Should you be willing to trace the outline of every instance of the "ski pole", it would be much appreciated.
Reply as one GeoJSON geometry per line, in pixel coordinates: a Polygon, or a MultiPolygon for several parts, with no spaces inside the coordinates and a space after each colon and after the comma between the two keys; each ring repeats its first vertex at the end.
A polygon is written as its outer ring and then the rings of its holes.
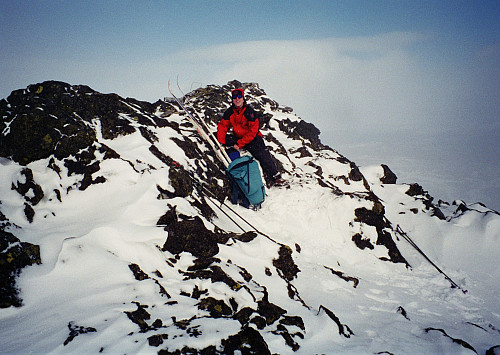
{"type": "Polygon", "coordinates": [[[433,262],[430,259],[416,244],[401,228],[398,223],[396,230],[411,246],[412,246],[434,267],[437,271],[444,275],[444,276],[451,284],[453,288],[457,288],[461,290],[465,295],[468,291],[462,288],[456,283],[446,274],[433,262]]]}

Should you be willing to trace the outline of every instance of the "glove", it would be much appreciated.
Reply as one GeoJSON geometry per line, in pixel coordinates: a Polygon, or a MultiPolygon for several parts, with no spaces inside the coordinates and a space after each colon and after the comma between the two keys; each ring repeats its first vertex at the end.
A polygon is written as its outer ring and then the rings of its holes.
{"type": "Polygon", "coordinates": [[[233,147],[236,143],[237,145],[237,138],[232,135],[226,135],[225,146],[229,147],[233,147]]]}

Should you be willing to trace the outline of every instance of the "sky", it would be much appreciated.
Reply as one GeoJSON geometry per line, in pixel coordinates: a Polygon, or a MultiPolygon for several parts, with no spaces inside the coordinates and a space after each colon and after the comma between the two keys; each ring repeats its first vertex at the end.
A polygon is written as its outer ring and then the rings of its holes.
{"type": "Polygon", "coordinates": [[[283,105],[293,107],[297,115],[320,128],[322,141],[360,165],[386,163],[403,181],[420,183],[432,194],[444,200],[464,199],[468,202],[480,201],[500,211],[500,166],[499,162],[500,112],[500,1],[390,1],[216,1],[14,1],[0,0],[0,98],[6,98],[14,90],[47,80],[58,80],[74,84],[83,84],[103,93],[113,92],[123,96],[153,102],[168,95],[167,81],[179,78],[184,91],[211,84],[222,85],[234,79],[244,82],[256,82],[274,99],[283,105]]]}

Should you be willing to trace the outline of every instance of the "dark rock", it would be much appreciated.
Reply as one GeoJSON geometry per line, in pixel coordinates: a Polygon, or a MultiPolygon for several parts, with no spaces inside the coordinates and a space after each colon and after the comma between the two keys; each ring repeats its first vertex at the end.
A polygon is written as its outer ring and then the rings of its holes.
{"type": "Polygon", "coordinates": [[[279,250],[279,255],[278,259],[273,259],[273,265],[280,271],[282,276],[288,281],[293,280],[300,271],[298,267],[294,262],[292,256],[292,250],[289,246],[282,245],[279,250]]]}
{"type": "Polygon", "coordinates": [[[168,334],[159,334],[155,335],[148,337],[148,342],[150,346],[157,347],[162,344],[164,340],[168,339],[168,334]]]}
{"type": "Polygon", "coordinates": [[[169,177],[171,184],[174,189],[174,196],[181,197],[186,197],[190,195],[193,191],[193,184],[191,179],[188,173],[184,170],[180,168],[174,167],[170,167],[169,172],[169,177]]]}
{"type": "Polygon", "coordinates": [[[319,310],[320,313],[322,309],[337,325],[339,330],[339,334],[345,337],[346,338],[350,338],[350,336],[354,334],[350,328],[346,325],[341,323],[340,319],[329,309],[325,307],[322,305],[320,305],[319,310]]]}
{"type": "MultiPolygon", "coordinates": [[[[154,279],[154,280],[156,284],[159,288],[159,294],[164,297],[166,297],[170,299],[171,297],[170,295],[163,286],[162,286],[158,280],[154,279]]],[[[162,274],[158,272],[160,271],[157,271],[159,275],[161,275],[162,274]]],[[[161,277],[163,277],[162,276],[158,276],[161,277]]]]}
{"type": "Polygon", "coordinates": [[[321,143],[319,138],[320,130],[312,124],[302,120],[296,121],[292,121],[288,119],[283,119],[278,121],[279,127],[280,130],[292,139],[299,140],[309,140],[310,143],[306,144],[315,150],[318,150],[324,147],[321,143]]]}
{"type": "Polygon", "coordinates": [[[351,162],[350,165],[351,169],[348,175],[348,178],[353,181],[362,181],[363,179],[364,178],[357,165],[351,162]]]}
{"type": "Polygon", "coordinates": [[[17,184],[13,183],[11,188],[16,191],[24,197],[26,201],[30,203],[34,206],[38,204],[44,196],[43,188],[35,182],[34,179],[32,170],[28,168],[23,168],[20,173],[24,176],[25,183],[17,181],[17,184]],[[31,194],[27,195],[30,190],[31,194]]]}
{"type": "Polygon", "coordinates": [[[356,246],[362,250],[363,250],[366,248],[372,249],[373,251],[374,247],[372,243],[371,243],[369,239],[363,239],[361,234],[357,233],[354,236],[353,234],[352,240],[356,245],[356,246]]]}
{"type": "Polygon", "coordinates": [[[95,152],[95,148],[91,147],[90,149],[83,150],[79,152],[70,158],[64,160],[64,164],[68,169],[68,176],[75,174],[80,175],[87,174],[91,175],[99,170],[99,162],[94,160],[96,159],[95,152]]]}
{"type": "Polygon", "coordinates": [[[96,149],[93,145],[87,149],[80,151],[70,158],[64,159],[64,164],[68,169],[68,177],[74,174],[79,175],[83,175],[83,177],[78,188],[83,191],[91,185],[93,184],[102,183],[107,180],[101,176],[93,179],[92,175],[100,170],[100,163],[96,159],[95,153],[96,149]]]}
{"type": "Polygon", "coordinates": [[[273,324],[276,321],[284,314],[286,313],[286,310],[268,301],[266,297],[260,301],[256,302],[258,303],[257,313],[264,317],[267,325],[273,324]]]}
{"type": "Polygon", "coordinates": [[[256,325],[258,329],[262,330],[263,329],[267,326],[266,319],[260,316],[255,316],[250,320],[250,324],[251,323],[256,325]]]}
{"type": "Polygon", "coordinates": [[[401,306],[399,306],[397,310],[398,314],[399,313],[408,320],[410,320],[410,319],[407,314],[406,310],[401,306]]]}
{"type": "Polygon", "coordinates": [[[147,279],[149,279],[149,276],[144,272],[143,272],[139,266],[139,265],[132,263],[133,264],[129,264],[129,268],[132,272],[133,273],[136,280],[141,281],[147,279]]]}
{"type": "Polygon", "coordinates": [[[239,273],[243,278],[246,282],[250,282],[253,278],[252,274],[247,271],[246,269],[242,268],[241,269],[239,273]]]}
{"type": "Polygon", "coordinates": [[[229,305],[230,303],[232,310],[233,308],[233,312],[236,312],[238,309],[238,302],[236,302],[236,301],[232,296],[229,300],[229,305]]]}
{"type": "Polygon", "coordinates": [[[443,212],[437,207],[433,206],[432,209],[431,216],[434,216],[440,219],[441,220],[446,220],[446,218],[443,212]]]}
{"type": "Polygon", "coordinates": [[[70,331],[70,333],[68,337],[64,342],[64,346],[65,346],[70,342],[77,336],[81,334],[84,334],[98,331],[94,328],[92,327],[88,327],[78,326],[74,325],[74,322],[69,322],[68,327],[70,331]]]}
{"type": "Polygon", "coordinates": [[[33,208],[27,203],[25,203],[24,206],[24,212],[26,217],[30,224],[31,223],[32,223],[34,219],[35,212],[33,208]]]}
{"type": "Polygon", "coordinates": [[[201,151],[200,153],[199,148],[197,144],[189,140],[184,139],[184,140],[179,139],[175,137],[169,138],[176,143],[185,153],[188,158],[193,159],[198,159],[202,158],[201,151]]]}
{"type": "Polygon", "coordinates": [[[431,331],[437,331],[441,333],[442,333],[442,335],[452,340],[454,344],[455,343],[458,344],[465,348],[474,351],[477,355],[477,351],[468,343],[461,339],[455,338],[450,337],[446,332],[446,331],[442,329],[429,327],[430,328],[426,328],[425,331],[427,333],[431,331]]]}
{"type": "Polygon", "coordinates": [[[230,306],[227,305],[224,301],[216,299],[212,297],[208,297],[201,300],[198,304],[198,309],[205,310],[209,312],[211,317],[216,318],[231,316],[233,312],[230,306]]]}
{"type": "Polygon", "coordinates": [[[219,249],[216,235],[205,227],[203,222],[200,217],[196,216],[194,219],[175,222],[167,226],[168,236],[166,241],[162,249],[164,251],[168,251],[174,254],[178,254],[184,251],[188,252],[197,257],[210,257],[215,255],[218,253],[219,249]]]}
{"type": "Polygon", "coordinates": [[[188,319],[176,320],[178,319],[174,316],[171,317],[174,325],[178,328],[182,330],[186,330],[189,326],[192,320],[196,318],[196,316],[194,316],[190,319],[188,319]]]}
{"type": "MultiPolygon", "coordinates": [[[[470,210],[464,202],[460,201],[459,201],[458,205],[454,213],[457,214],[461,214],[466,212],[470,210]]],[[[458,203],[455,201],[454,200],[453,205],[455,205],[458,203]]]]}
{"type": "Polygon", "coordinates": [[[120,159],[121,157],[118,153],[109,147],[103,144],[102,144],[98,146],[98,150],[99,152],[104,154],[103,160],[112,159],[120,159]]]}
{"type": "Polygon", "coordinates": [[[355,217],[356,215],[355,221],[364,223],[368,225],[376,227],[381,229],[387,227],[388,225],[384,219],[384,212],[380,213],[380,210],[373,208],[369,210],[363,207],[355,209],[355,217]]]}
{"type": "Polygon", "coordinates": [[[52,157],[49,161],[48,165],[46,166],[56,172],[60,179],[61,177],[61,169],[57,164],[55,161],[56,160],[52,157]]]}
{"type": "MultiPolygon", "coordinates": [[[[210,266],[208,270],[207,269],[203,269],[200,267],[204,264],[199,265],[198,261],[201,259],[197,259],[195,262],[197,265],[189,267],[187,272],[180,272],[187,277],[185,279],[210,279],[212,283],[219,282],[223,282],[230,288],[235,291],[237,291],[243,286],[237,282],[226,273],[222,269],[219,265],[214,265],[210,266]]],[[[201,260],[210,260],[211,258],[204,258],[201,260]]],[[[212,258],[212,259],[220,262],[220,260],[212,258]]]]}
{"type": "Polygon", "coordinates": [[[9,131],[0,144],[0,156],[11,157],[15,161],[25,165],[36,160],[48,157],[54,153],[67,154],[64,150],[70,145],[74,146],[73,153],[88,146],[95,138],[95,133],[82,122],[78,123],[79,120],[71,109],[66,110],[62,103],[62,97],[70,89],[68,84],[57,82],[47,82],[42,84],[32,85],[25,90],[14,91],[7,99],[12,107],[6,112],[1,112],[0,116],[8,116],[12,121],[9,127],[9,131]]]}
{"type": "Polygon", "coordinates": [[[222,270],[222,268],[216,265],[214,265],[209,268],[213,271],[212,272],[211,279],[212,283],[218,282],[222,282],[229,286],[231,289],[236,291],[240,289],[241,285],[235,281],[226,273],[222,270]]]}
{"type": "Polygon", "coordinates": [[[279,323],[285,325],[291,325],[296,326],[305,331],[305,326],[303,320],[300,316],[284,316],[280,319],[279,323]]]}
{"type": "Polygon", "coordinates": [[[380,178],[380,181],[385,184],[396,184],[397,178],[397,177],[391,170],[387,165],[383,164],[381,165],[382,167],[384,172],[384,176],[380,178]]]}
{"type": "Polygon", "coordinates": [[[316,145],[320,142],[319,138],[320,132],[320,130],[311,123],[308,123],[302,120],[300,120],[295,128],[295,132],[300,136],[304,138],[308,139],[315,145],[316,145]]]}
{"type": "MultiPolygon", "coordinates": [[[[148,125],[153,126],[166,124],[154,115],[155,105],[129,98],[125,99],[115,94],[102,94],[95,91],[86,86],[77,85],[73,86],[66,83],[55,81],[49,81],[38,84],[31,85],[24,89],[14,91],[0,106],[0,129],[3,130],[9,121],[8,133],[0,140],[0,156],[11,157],[15,161],[23,165],[39,159],[48,158],[53,154],[59,160],[76,155],[80,150],[88,148],[96,142],[96,133],[89,123],[95,120],[100,121],[102,137],[108,139],[136,132],[131,122],[135,121],[142,125],[143,129],[148,125]]],[[[154,141],[155,136],[145,131],[147,139],[154,141]]]]}
{"type": "Polygon", "coordinates": [[[196,284],[194,288],[190,297],[194,299],[198,299],[203,295],[208,293],[208,291],[207,289],[203,290],[200,290],[196,284]]]}
{"type": "Polygon", "coordinates": [[[187,270],[190,271],[195,271],[199,270],[206,269],[212,264],[215,263],[220,262],[220,259],[213,257],[199,257],[193,261],[194,263],[193,265],[189,266],[187,270]]]}
{"type": "Polygon", "coordinates": [[[378,236],[376,244],[379,245],[384,245],[388,250],[390,261],[397,263],[401,262],[409,265],[400,252],[391,236],[391,234],[384,229],[386,228],[390,228],[390,223],[385,218],[385,207],[379,202],[375,202],[371,211],[363,207],[355,209],[355,221],[367,224],[376,228],[378,236]]]}
{"type": "Polygon", "coordinates": [[[382,231],[378,231],[378,238],[376,244],[379,245],[384,245],[388,249],[388,253],[391,261],[395,263],[405,263],[406,265],[410,265],[401,254],[394,241],[392,238],[390,233],[384,230],[382,231]]]}
{"type": "Polygon", "coordinates": [[[142,305],[137,302],[133,302],[137,305],[137,310],[130,312],[126,311],[124,312],[132,322],[136,324],[140,327],[142,333],[143,332],[149,330],[149,326],[146,321],[150,319],[151,315],[146,311],[147,305],[142,305]]]}
{"type": "Polygon", "coordinates": [[[303,146],[298,149],[297,150],[296,152],[300,153],[299,157],[301,158],[308,157],[312,157],[312,155],[308,149],[304,146],[303,146]]]}
{"type": "Polygon", "coordinates": [[[259,113],[260,117],[259,118],[259,124],[261,129],[264,128],[270,129],[269,128],[269,123],[273,117],[273,115],[268,113],[259,113]]]}
{"type": "Polygon", "coordinates": [[[274,334],[279,335],[280,335],[284,338],[285,342],[294,352],[298,350],[300,347],[293,339],[289,332],[288,331],[284,325],[279,324],[276,330],[271,332],[274,334]]]}
{"type": "Polygon", "coordinates": [[[241,309],[233,315],[233,319],[235,319],[239,321],[241,325],[247,324],[249,320],[251,315],[255,312],[255,310],[249,307],[245,307],[241,309]]]}
{"type": "Polygon", "coordinates": [[[316,170],[315,174],[319,176],[321,178],[323,174],[323,169],[322,167],[318,165],[313,163],[314,162],[308,162],[307,165],[308,165],[315,168],[316,170]]]}
{"type": "Polygon", "coordinates": [[[141,134],[149,143],[154,144],[154,143],[159,141],[158,137],[151,131],[147,128],[143,126],[141,126],[140,125],[139,130],[141,134]]]}
{"type": "Polygon", "coordinates": [[[417,196],[426,194],[426,192],[419,184],[413,183],[415,184],[410,184],[410,186],[408,190],[406,192],[407,195],[412,196],[417,196]]]}
{"type": "MultiPolygon", "coordinates": [[[[438,218],[441,220],[446,220],[446,216],[444,214],[439,208],[438,206],[433,203],[434,198],[418,184],[414,183],[416,184],[411,184],[406,194],[421,200],[424,205],[426,210],[431,210],[430,215],[438,218]]],[[[465,209],[466,208],[464,204],[465,209]]],[[[442,203],[437,203],[440,204],[442,203]]]]}
{"type": "Polygon", "coordinates": [[[229,337],[228,339],[222,340],[223,352],[225,354],[233,354],[237,351],[243,354],[256,354],[261,355],[272,354],[269,350],[268,346],[261,334],[256,330],[250,327],[244,327],[240,332],[236,334],[229,337]]]}
{"type": "MultiPolygon", "coordinates": [[[[197,209],[205,219],[211,221],[213,217],[216,217],[216,214],[206,201],[205,197],[202,194],[200,199],[199,199],[195,197],[192,198],[191,205],[197,209]]],[[[222,238],[222,234],[218,234],[221,236],[222,238]]],[[[224,241],[220,243],[225,243],[225,241],[224,241]]]]}
{"type": "Polygon", "coordinates": [[[242,242],[246,242],[245,243],[249,242],[253,240],[257,237],[257,233],[253,232],[254,231],[251,231],[240,234],[235,234],[231,237],[242,242]]]}
{"type": "Polygon", "coordinates": [[[0,308],[6,308],[12,306],[18,307],[23,304],[16,286],[16,278],[25,266],[37,264],[41,264],[40,249],[38,245],[34,245],[26,242],[22,242],[11,233],[0,228],[0,308]]]}
{"type": "Polygon", "coordinates": [[[216,123],[222,115],[221,108],[222,107],[231,105],[230,90],[236,87],[232,83],[228,83],[228,85],[222,87],[214,85],[209,85],[203,88],[199,88],[186,95],[186,99],[190,102],[191,106],[201,107],[205,108],[205,117],[208,122],[216,123]]]}
{"type": "Polygon", "coordinates": [[[353,287],[355,288],[357,287],[359,283],[359,279],[354,277],[345,275],[343,272],[335,270],[329,267],[325,266],[324,267],[332,272],[332,274],[333,274],[339,277],[347,282],[353,282],[353,287]]]}
{"type": "Polygon", "coordinates": [[[167,226],[172,223],[177,222],[177,218],[176,207],[178,206],[174,206],[168,205],[170,209],[163,215],[159,218],[156,224],[156,225],[163,226],[167,226]]]}
{"type": "Polygon", "coordinates": [[[494,346],[490,348],[486,351],[485,355],[494,355],[499,353],[500,351],[500,345],[495,345],[497,346],[494,346]]]}

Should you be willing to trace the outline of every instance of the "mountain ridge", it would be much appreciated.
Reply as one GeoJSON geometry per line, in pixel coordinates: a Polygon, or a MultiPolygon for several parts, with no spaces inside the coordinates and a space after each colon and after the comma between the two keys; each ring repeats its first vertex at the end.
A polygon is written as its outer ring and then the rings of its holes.
{"type": "MultiPolygon", "coordinates": [[[[116,272],[121,282],[103,278],[117,289],[128,289],[134,296],[118,295],[124,304],[115,312],[109,299],[94,307],[107,316],[100,319],[96,312],[77,312],[73,319],[66,311],[49,328],[59,335],[44,343],[34,332],[34,346],[8,339],[9,329],[0,334],[10,350],[115,352],[208,353],[324,352],[340,350],[350,352],[396,351],[402,344],[396,341],[394,347],[369,340],[374,330],[364,330],[365,335],[349,344],[365,327],[356,317],[349,326],[350,314],[338,309],[348,300],[336,303],[320,295],[311,296],[309,279],[318,281],[327,296],[336,288],[348,295],[365,283],[376,285],[366,265],[361,267],[367,278],[360,277],[351,259],[376,266],[386,278],[392,268],[405,280],[407,270],[421,267],[413,255],[409,262],[403,254],[412,255],[399,239],[396,227],[415,216],[442,229],[443,224],[472,219],[471,225],[491,226],[484,238],[497,244],[498,213],[478,204],[436,202],[419,184],[396,185],[397,177],[387,166],[362,168],[321,142],[319,130],[267,96],[258,84],[233,81],[223,86],[210,85],[185,95],[186,104],[214,128],[220,114],[230,105],[228,90],[240,86],[246,89],[249,104],[262,114],[262,131],[280,170],[291,181],[291,189],[270,189],[262,210],[255,212],[233,207],[256,227],[239,228],[221,212],[232,213],[224,203],[229,187],[220,163],[186,120],[184,112],[171,100],[159,100],[153,104],[111,94],[101,94],[85,86],[49,81],[18,90],[0,102],[2,117],[0,152],[2,163],[2,196],[2,259],[14,250],[25,259],[15,269],[3,269],[12,306],[3,320],[16,330],[15,313],[25,314],[41,301],[32,293],[40,279],[59,284],[61,275],[68,277],[72,271],[67,264],[86,265],[77,250],[84,250],[97,264],[112,257],[105,265],[116,272]],[[310,334],[324,334],[317,326],[328,321],[340,338],[314,345],[310,334]],[[212,334],[209,321],[224,323],[220,335],[212,334]],[[398,190],[397,198],[406,202],[389,203],[388,190],[398,190]],[[106,324],[108,318],[130,331],[125,334],[106,324]],[[26,269],[14,283],[23,263],[41,265],[26,269]],[[100,332],[111,332],[113,341],[103,341],[100,332]],[[312,233],[320,236],[315,241],[304,237],[312,233]],[[90,212],[79,208],[79,204],[96,209],[90,212]],[[80,213],[89,223],[77,220],[80,213]],[[348,250],[343,257],[339,245],[348,250]],[[129,250],[138,246],[137,256],[129,250]],[[247,258],[254,254],[255,264],[247,258]],[[125,185],[131,192],[123,194],[125,185]]],[[[480,341],[464,339],[470,329],[441,322],[441,326],[423,326],[426,317],[421,316],[418,335],[404,334],[409,339],[421,339],[421,349],[438,349],[431,342],[439,338],[444,345],[447,339],[461,340],[460,351],[491,348],[497,329],[484,314],[469,323],[486,330],[480,341]],[[453,338],[446,325],[462,338],[453,338]]],[[[78,274],[89,297],[100,293],[87,287],[93,283],[86,273],[78,274]]],[[[414,317],[401,303],[393,313],[406,321],[414,317]]],[[[356,298],[372,298],[382,306],[386,303],[366,288],[356,298]]],[[[446,280],[431,279],[431,283],[443,288],[446,280]]],[[[455,302],[465,302],[444,291],[455,302]]],[[[362,315],[365,304],[361,303],[357,312],[362,315]]],[[[460,281],[474,283],[473,278],[460,281]]]]}

